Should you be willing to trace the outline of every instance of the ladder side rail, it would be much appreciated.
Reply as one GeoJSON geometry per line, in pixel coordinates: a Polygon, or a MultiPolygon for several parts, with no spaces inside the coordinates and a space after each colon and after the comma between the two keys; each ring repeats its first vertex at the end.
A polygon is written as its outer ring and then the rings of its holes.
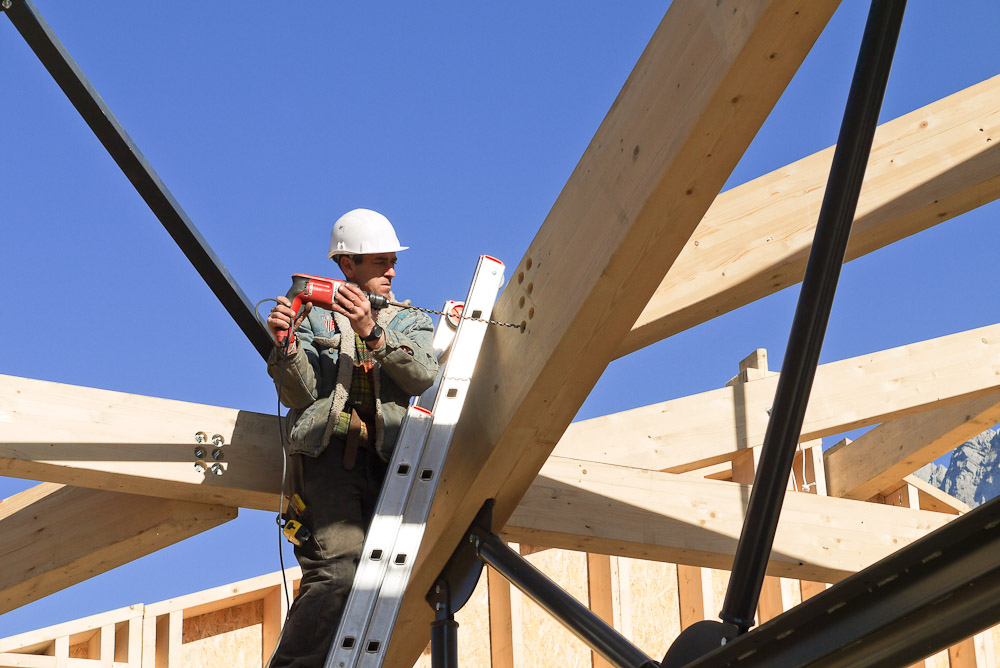
{"type": "Polygon", "coordinates": [[[381,491],[376,510],[366,535],[360,559],[335,637],[335,642],[339,644],[356,642],[364,635],[383,581],[390,550],[400,526],[414,476],[434,417],[429,411],[411,406],[401,430],[397,447],[387,470],[387,480],[381,491]]]}
{"type": "MultiPolygon", "coordinates": [[[[457,334],[457,324],[453,323],[449,317],[442,315],[439,319],[435,331],[432,344],[441,369],[436,377],[432,386],[418,397],[415,403],[418,407],[433,411],[433,407],[447,363],[450,358],[451,347],[457,334]]],[[[462,307],[462,302],[447,300],[441,311],[446,314],[452,312],[453,309],[462,307]]]]}
{"type": "MultiPolygon", "coordinates": [[[[388,556],[400,526],[414,476],[426,442],[433,416],[429,410],[443,374],[439,372],[432,386],[421,395],[415,405],[409,408],[387,471],[387,478],[381,490],[374,515],[366,535],[356,573],[334,639],[336,645],[352,645],[364,636],[384,577],[388,556]]],[[[440,317],[435,329],[432,344],[439,361],[446,360],[458,328],[446,317],[440,317]]],[[[447,301],[442,311],[447,312],[457,302],[447,301]]]]}

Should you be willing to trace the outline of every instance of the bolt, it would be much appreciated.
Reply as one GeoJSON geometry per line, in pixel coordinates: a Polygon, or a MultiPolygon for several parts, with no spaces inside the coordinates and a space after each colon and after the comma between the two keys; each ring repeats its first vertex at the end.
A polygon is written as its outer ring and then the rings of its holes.
{"type": "Polygon", "coordinates": [[[200,431],[195,434],[195,439],[196,443],[203,443],[207,440],[207,436],[204,432],[200,431]]]}
{"type": "Polygon", "coordinates": [[[199,462],[195,462],[194,466],[196,470],[200,473],[204,473],[206,470],[206,466],[204,462],[198,461],[199,462]]]}
{"type": "Polygon", "coordinates": [[[220,461],[224,458],[224,454],[221,449],[214,449],[212,452],[212,456],[215,461],[220,461]]]}
{"type": "Polygon", "coordinates": [[[0,2],[0,7],[1,5],[3,9],[10,9],[12,6],[12,1],[10,0],[3,0],[3,2],[0,2]]]}
{"type": "Polygon", "coordinates": [[[201,447],[196,447],[194,450],[194,454],[196,458],[200,458],[204,457],[205,453],[205,449],[201,447]]]}
{"type": "Polygon", "coordinates": [[[222,475],[223,471],[221,464],[217,463],[216,463],[212,465],[211,470],[213,474],[218,475],[222,475]]]}
{"type": "Polygon", "coordinates": [[[436,585],[435,588],[435,593],[441,593],[442,589],[440,585],[436,585]]]}
{"type": "Polygon", "coordinates": [[[773,407],[770,407],[766,409],[766,412],[768,416],[771,416],[773,407]]]}
{"type": "Polygon", "coordinates": [[[212,441],[215,446],[219,447],[223,446],[225,442],[223,436],[218,434],[212,436],[212,441]]]}

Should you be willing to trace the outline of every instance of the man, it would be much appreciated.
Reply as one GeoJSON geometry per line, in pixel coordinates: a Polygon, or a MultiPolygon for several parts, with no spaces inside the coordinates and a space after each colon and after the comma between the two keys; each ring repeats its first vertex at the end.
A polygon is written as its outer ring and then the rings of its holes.
{"type": "Polygon", "coordinates": [[[390,457],[411,397],[431,387],[439,367],[432,346],[432,323],[426,313],[392,306],[373,312],[365,293],[377,293],[395,301],[391,292],[398,252],[407,249],[401,246],[390,222],[380,213],[358,208],[337,219],[332,232],[329,257],[335,261],[348,283],[337,291],[332,311],[308,306],[296,317],[287,298],[281,297],[266,321],[274,337],[295,325],[294,341],[285,349],[276,344],[267,367],[279,390],[281,401],[291,409],[288,415],[291,488],[307,506],[301,518],[313,536],[294,550],[302,570],[301,586],[271,664],[273,668],[321,668],[339,623],[390,457]]]}

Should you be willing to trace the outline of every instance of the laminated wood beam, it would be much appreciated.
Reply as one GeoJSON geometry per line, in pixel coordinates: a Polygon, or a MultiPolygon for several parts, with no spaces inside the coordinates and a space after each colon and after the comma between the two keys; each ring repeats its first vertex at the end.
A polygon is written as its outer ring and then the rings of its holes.
{"type": "MultiPolygon", "coordinates": [[[[800,438],[806,441],[997,393],[1000,388],[1000,325],[994,325],[827,364],[818,367],[800,438]]],[[[732,459],[738,452],[762,444],[778,377],[772,376],[624,412],[573,423],[553,452],[557,455],[679,473],[732,459]]]]}
{"type": "Polygon", "coordinates": [[[496,498],[494,517],[501,525],[514,508],[680,252],[834,10],[836,0],[776,0],[753,2],[674,0],[522,260],[512,270],[512,279],[496,303],[495,318],[527,324],[524,332],[492,330],[487,336],[449,457],[386,661],[388,665],[411,665],[426,642],[430,614],[423,597],[485,499],[496,498]]]}
{"type": "MultiPolygon", "coordinates": [[[[832,147],[720,194],[713,204],[616,353],[624,355],[802,281],[833,152],[832,147]]],[[[849,261],[992,201],[1000,195],[1000,152],[993,147],[1000,130],[1000,75],[959,92],[880,126],[876,133],[846,257],[849,261]]]]}
{"type": "MultiPolygon", "coordinates": [[[[730,568],[742,526],[749,486],[700,478],[552,457],[501,533],[507,538],[546,546],[723,569],[730,568]]],[[[770,575],[835,583],[947,523],[953,515],[794,492],[787,493],[768,570],[770,575]]]]}
{"type": "Polygon", "coordinates": [[[45,483],[0,501],[0,613],[8,611],[233,519],[237,513],[236,508],[77,488],[45,483]]]}
{"type": "Polygon", "coordinates": [[[257,413],[10,376],[0,375],[0,409],[7,416],[0,437],[0,475],[205,503],[275,510],[280,486],[281,452],[277,418],[257,413]],[[218,435],[223,439],[221,475],[195,469],[195,447],[205,448],[203,459],[209,467],[214,464],[212,438],[218,435]],[[202,446],[195,441],[199,431],[210,440],[202,446]]]}
{"type": "Polygon", "coordinates": [[[824,453],[830,495],[856,499],[867,499],[885,489],[892,483],[899,480],[957,447],[969,439],[1000,422],[1000,395],[994,394],[890,421],[877,426],[853,441],[840,443],[824,453]]]}

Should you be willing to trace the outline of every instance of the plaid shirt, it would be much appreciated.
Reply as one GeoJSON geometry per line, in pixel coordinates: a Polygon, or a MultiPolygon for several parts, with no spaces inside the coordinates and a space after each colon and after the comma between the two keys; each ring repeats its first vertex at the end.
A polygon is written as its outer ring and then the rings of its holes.
{"type": "MultiPolygon", "coordinates": [[[[375,363],[374,354],[355,332],[356,357],[348,399],[345,407],[345,411],[340,413],[332,433],[332,437],[343,440],[347,437],[351,416],[351,409],[355,410],[365,423],[372,423],[376,414],[376,404],[374,392],[373,377],[375,363]]],[[[363,438],[367,437],[366,430],[361,433],[363,438]]]]}

